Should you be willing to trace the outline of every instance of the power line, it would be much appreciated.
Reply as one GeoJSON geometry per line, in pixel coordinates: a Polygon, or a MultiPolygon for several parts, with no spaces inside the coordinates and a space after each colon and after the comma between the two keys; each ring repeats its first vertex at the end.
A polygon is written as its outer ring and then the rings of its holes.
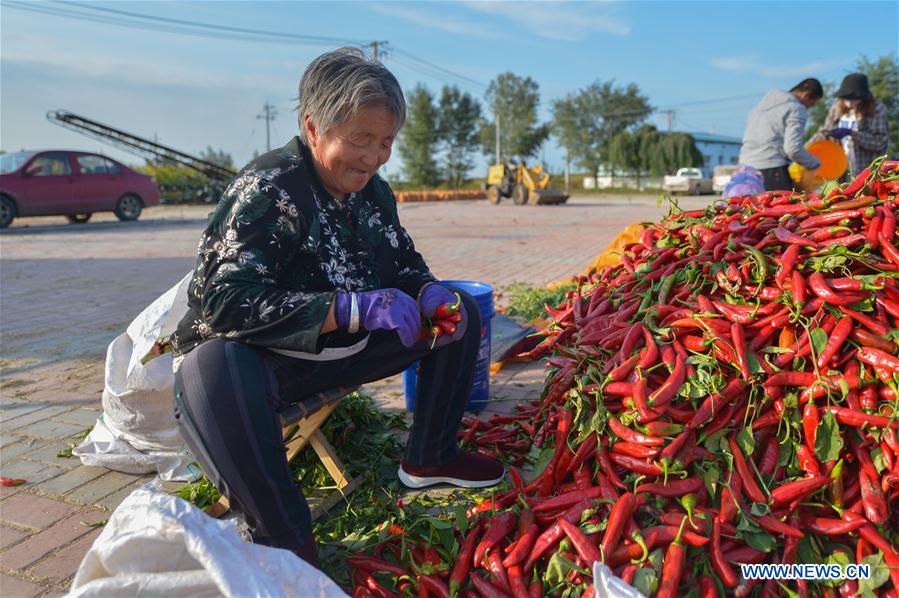
{"type": "MultiPolygon", "coordinates": [[[[216,39],[228,38],[241,41],[271,43],[287,43],[301,45],[332,45],[343,44],[363,48],[386,44],[386,42],[369,42],[344,38],[305,35],[275,31],[214,24],[191,20],[168,18],[111,8],[58,0],[50,0],[59,6],[11,1],[5,2],[5,6],[26,11],[104,24],[109,24],[146,30],[216,39]],[[82,9],[119,16],[108,16],[88,14],[71,8],[82,9]]],[[[456,81],[479,91],[488,89],[487,84],[434,63],[399,48],[391,48],[393,55],[391,59],[420,74],[448,83],[456,81]]],[[[650,113],[688,106],[704,105],[759,98],[760,93],[686,102],[651,109],[650,113]]],[[[601,115],[606,117],[642,114],[647,111],[622,111],[601,115]]]]}
{"type": "Polygon", "coordinates": [[[440,66],[400,49],[394,49],[395,52],[419,63],[443,73],[484,89],[486,89],[488,85],[440,66]]]}
{"type": "Polygon", "coordinates": [[[31,12],[67,18],[89,22],[126,27],[135,29],[198,37],[217,40],[226,39],[262,43],[287,43],[298,44],[301,42],[292,42],[285,40],[264,39],[246,34],[242,34],[223,32],[218,33],[186,29],[178,26],[138,22],[110,16],[87,14],[53,6],[21,3],[8,1],[4,3],[5,7],[31,12]]]}
{"type": "Polygon", "coordinates": [[[365,42],[343,38],[334,38],[304,35],[289,33],[212,24],[190,20],[176,19],[145,14],[73,2],[65,2],[61,0],[50,0],[57,4],[75,6],[81,8],[115,14],[157,22],[169,23],[213,30],[280,38],[298,42],[318,44],[341,44],[364,45],[365,42]]]}

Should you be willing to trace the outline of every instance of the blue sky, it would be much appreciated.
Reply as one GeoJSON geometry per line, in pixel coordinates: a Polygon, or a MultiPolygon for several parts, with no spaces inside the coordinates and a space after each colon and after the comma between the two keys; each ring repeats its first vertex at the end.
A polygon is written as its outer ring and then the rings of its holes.
{"type": "MultiPolygon", "coordinates": [[[[505,70],[537,80],[542,94],[541,116],[548,120],[551,101],[598,80],[614,79],[618,84],[636,83],[659,111],[649,120],[663,128],[662,109],[674,109],[674,129],[741,137],[747,111],[770,88],[788,88],[806,76],[838,82],[862,55],[874,57],[899,50],[899,2],[888,2],[386,2],[104,2],[87,5],[167,18],[361,42],[385,39],[389,44],[385,62],[407,90],[421,81],[435,91],[450,82],[480,98],[488,81],[505,70]],[[414,61],[414,57],[465,78],[461,79],[414,61]]],[[[272,129],[272,146],[281,145],[297,131],[292,102],[299,77],[309,60],[336,44],[274,43],[172,33],[170,25],[162,24],[163,32],[20,10],[16,1],[0,1],[0,147],[10,152],[23,148],[62,147],[98,151],[135,163],[140,159],[47,122],[45,112],[60,107],[193,153],[209,145],[227,151],[241,164],[266,145],[264,122],[255,118],[269,101],[279,112],[272,129]]],[[[62,2],[28,2],[29,7],[106,19],[123,17],[62,2]]],[[[559,168],[562,154],[551,139],[543,153],[548,166],[559,168]]],[[[398,168],[396,157],[386,168],[388,174],[398,168]]]]}

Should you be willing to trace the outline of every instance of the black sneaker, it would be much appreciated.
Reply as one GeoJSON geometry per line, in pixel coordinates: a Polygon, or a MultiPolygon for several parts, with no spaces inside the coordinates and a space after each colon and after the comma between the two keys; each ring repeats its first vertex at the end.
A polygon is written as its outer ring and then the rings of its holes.
{"type": "Polygon", "coordinates": [[[444,483],[467,488],[479,488],[492,486],[501,482],[505,474],[505,468],[502,463],[490,457],[477,453],[467,453],[463,452],[446,464],[438,466],[421,466],[408,463],[404,460],[398,470],[399,479],[406,486],[410,488],[421,488],[437,484],[444,483]]]}

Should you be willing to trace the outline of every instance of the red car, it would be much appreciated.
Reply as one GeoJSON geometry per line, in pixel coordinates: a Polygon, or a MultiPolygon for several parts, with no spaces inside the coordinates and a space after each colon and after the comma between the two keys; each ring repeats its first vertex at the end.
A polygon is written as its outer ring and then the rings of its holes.
{"type": "Polygon", "coordinates": [[[89,153],[63,150],[43,151],[27,151],[0,155],[0,228],[5,228],[18,216],[64,215],[73,223],[86,223],[94,212],[113,211],[120,220],[136,220],[143,208],[160,204],[160,193],[153,177],[139,173],[116,161],[104,156],[89,153]]]}

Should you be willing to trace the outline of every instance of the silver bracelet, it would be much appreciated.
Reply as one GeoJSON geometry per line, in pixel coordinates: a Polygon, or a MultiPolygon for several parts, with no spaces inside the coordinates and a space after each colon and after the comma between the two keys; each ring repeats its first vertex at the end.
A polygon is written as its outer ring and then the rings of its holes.
{"type": "Polygon", "coordinates": [[[359,331],[360,323],[360,318],[357,293],[350,293],[351,306],[350,307],[350,319],[348,327],[348,332],[353,335],[359,331]]]}

